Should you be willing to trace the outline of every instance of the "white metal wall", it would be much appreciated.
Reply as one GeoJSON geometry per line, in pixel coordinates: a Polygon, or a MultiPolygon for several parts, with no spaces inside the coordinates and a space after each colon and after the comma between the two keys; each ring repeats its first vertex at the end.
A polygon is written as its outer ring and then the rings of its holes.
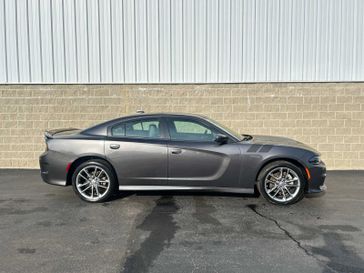
{"type": "Polygon", "coordinates": [[[0,0],[0,83],[182,83],[316,81],[364,81],[364,0],[0,0]]]}

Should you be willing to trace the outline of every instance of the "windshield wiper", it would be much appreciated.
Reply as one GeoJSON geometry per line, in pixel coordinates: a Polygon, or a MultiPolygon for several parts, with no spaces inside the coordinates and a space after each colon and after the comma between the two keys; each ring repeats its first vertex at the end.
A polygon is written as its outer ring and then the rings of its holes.
{"type": "Polygon", "coordinates": [[[253,137],[253,136],[246,134],[242,134],[243,138],[242,141],[248,141],[254,138],[253,137]]]}

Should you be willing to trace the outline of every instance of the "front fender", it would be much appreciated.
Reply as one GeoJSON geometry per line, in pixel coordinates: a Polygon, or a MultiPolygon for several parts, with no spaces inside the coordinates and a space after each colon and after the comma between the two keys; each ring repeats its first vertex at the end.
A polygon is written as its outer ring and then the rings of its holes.
{"type": "Polygon", "coordinates": [[[302,149],[292,147],[276,146],[271,146],[263,149],[261,148],[269,145],[261,145],[262,147],[257,149],[251,149],[251,145],[247,145],[248,147],[243,148],[241,153],[242,159],[242,166],[240,175],[241,179],[240,184],[242,187],[249,188],[254,188],[259,174],[263,167],[271,162],[279,160],[286,160],[297,164],[304,168],[305,164],[305,157],[306,151],[302,149]]]}

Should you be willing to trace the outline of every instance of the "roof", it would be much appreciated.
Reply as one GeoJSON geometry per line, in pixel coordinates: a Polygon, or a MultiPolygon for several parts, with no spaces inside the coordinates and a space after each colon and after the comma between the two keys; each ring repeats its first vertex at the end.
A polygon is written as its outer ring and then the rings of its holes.
{"type": "Polygon", "coordinates": [[[138,113],[125,116],[120,117],[117,119],[126,118],[140,117],[157,116],[180,116],[193,117],[197,117],[206,119],[207,117],[203,115],[197,114],[186,113],[162,112],[157,112],[155,113],[138,113]]]}

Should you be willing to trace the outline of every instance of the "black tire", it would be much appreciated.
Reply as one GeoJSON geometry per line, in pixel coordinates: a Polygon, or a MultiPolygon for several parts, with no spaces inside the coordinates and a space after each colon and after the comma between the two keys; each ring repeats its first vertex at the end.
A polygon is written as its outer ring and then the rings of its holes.
{"type": "MultiPolygon", "coordinates": [[[[97,159],[93,159],[82,163],[76,168],[72,176],[72,185],[75,192],[82,200],[93,203],[99,203],[107,201],[115,192],[117,188],[118,183],[112,168],[106,161],[97,159]],[[108,175],[106,176],[103,172],[102,175],[107,178],[108,177],[109,182],[108,187],[105,191],[101,193],[102,197],[97,198],[97,197],[91,199],[84,196],[86,194],[82,194],[81,191],[77,185],[77,177],[82,170],[87,167],[91,168],[94,167],[98,170],[102,170],[108,175]]],[[[100,181],[101,183],[104,181],[100,181]]]]}
{"type": "MultiPolygon", "coordinates": [[[[304,192],[307,181],[300,167],[288,161],[281,160],[279,161],[275,161],[266,165],[260,172],[258,176],[257,186],[260,193],[265,199],[274,204],[279,205],[290,205],[295,203],[301,200],[304,196],[304,192]],[[265,181],[270,172],[282,167],[283,168],[288,168],[292,170],[298,176],[300,184],[299,188],[296,194],[293,198],[288,201],[277,201],[278,197],[274,199],[268,194],[265,185],[265,181]]],[[[287,191],[283,190],[285,193],[287,191]]]]}

